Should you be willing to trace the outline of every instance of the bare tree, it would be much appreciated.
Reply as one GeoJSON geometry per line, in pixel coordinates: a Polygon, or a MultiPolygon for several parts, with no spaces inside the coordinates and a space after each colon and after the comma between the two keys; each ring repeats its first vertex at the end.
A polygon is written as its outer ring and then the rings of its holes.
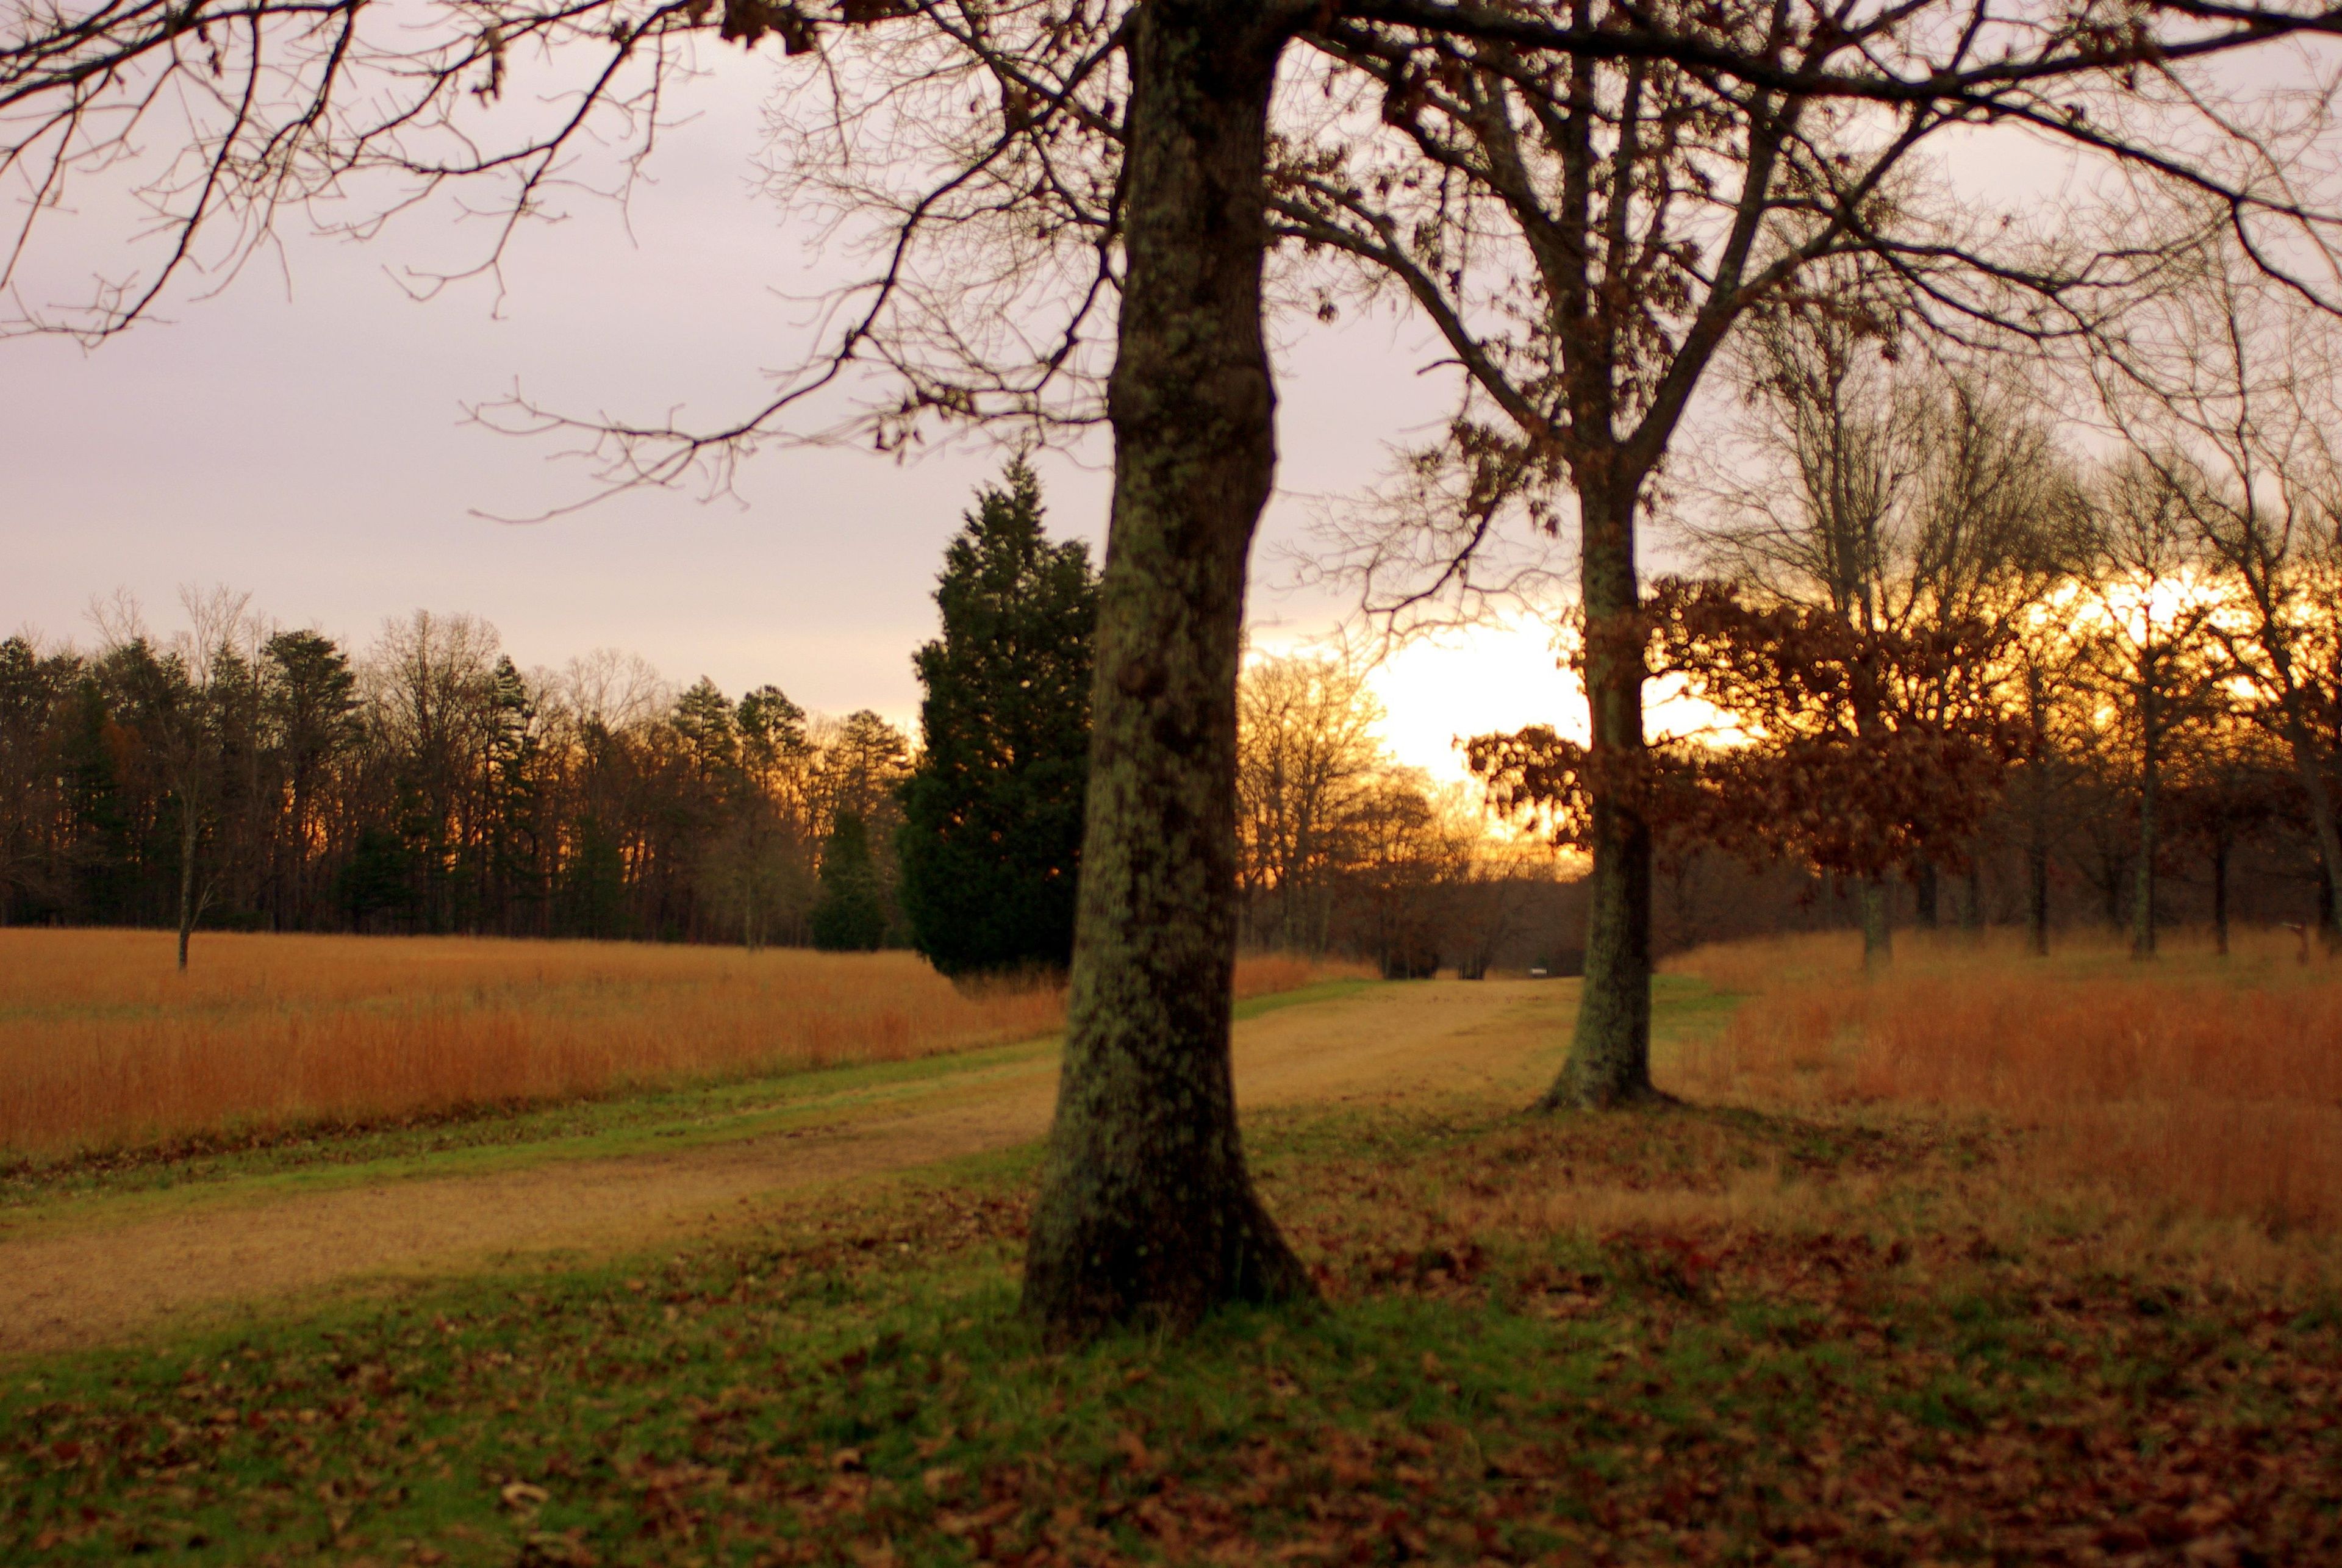
{"type": "Polygon", "coordinates": [[[2216,676],[2206,657],[2215,605],[2198,567],[2203,548],[2187,522],[2186,502],[2166,475],[2148,464],[2134,462],[2115,466],[2098,484],[2074,580],[2078,594],[2067,606],[2079,648],[2120,726],[2129,732],[2136,784],[2137,834],[2133,867],[2131,941],[2134,956],[2151,957],[2157,944],[2157,884],[2162,790],[2175,736],[2196,715],[2216,676]]]}
{"type": "MultiPolygon", "coordinates": [[[[1751,323],[1744,394],[1753,411],[1752,444],[1765,458],[1726,494],[1725,517],[1706,543],[1711,562],[1780,602],[1821,604],[1865,638],[1907,624],[1920,600],[1915,554],[1919,474],[1925,464],[1923,392],[1897,369],[1878,316],[1861,313],[1859,280],[1847,275],[1853,297],[1818,309],[1774,311],[1751,323]]],[[[1867,970],[1885,968],[1891,947],[1892,887],[1884,872],[1862,879],[1858,900],[1867,970]]],[[[1874,742],[1883,730],[1885,695],[1877,672],[1860,672],[1855,688],[1856,734],[1874,742]]]]}
{"type": "MultiPolygon", "coordinates": [[[[2106,18],[1928,3],[1840,10],[1767,5],[1631,7],[1579,0],[1425,33],[1362,15],[1327,26],[1317,125],[1344,127],[1346,145],[1294,135],[1276,188],[1278,231],[1345,263],[1364,289],[1397,292],[1437,329],[1464,389],[1445,440],[1411,457],[1411,472],[1451,472],[1446,513],[1416,519],[1444,548],[1365,551],[1367,567],[1427,563],[1416,581],[1369,581],[1369,593],[1395,614],[1477,592],[1475,564],[1510,514],[1550,529],[1576,514],[1593,735],[1586,787],[1592,875],[1586,999],[1549,1104],[1605,1104],[1647,1096],[1652,833],[1643,788],[1645,643],[1636,629],[1639,520],[1702,384],[1748,313],[1805,302],[1822,311],[1848,257],[1891,283],[1894,315],[1952,340],[2054,339],[2099,318],[2109,296],[2155,274],[2158,257],[2105,251],[2066,234],[1970,220],[1943,192],[1927,151],[1945,132],[1987,125],[2060,141],[2142,177],[2223,193],[2261,255],[2323,254],[2332,222],[2302,189],[2295,154],[2325,131],[2324,103],[2314,93],[2231,119],[2237,96],[2192,64],[2220,52],[2213,26],[2106,18]],[[2108,66],[2152,35],[2154,49],[2108,66]]],[[[2326,26],[2323,12],[2260,22],[2288,31],[2326,26]]]]}
{"type": "Polygon", "coordinates": [[[1384,762],[1375,729],[1384,714],[1366,687],[1363,664],[1352,657],[1296,655],[1255,660],[1240,676],[1237,696],[1237,804],[1241,878],[1256,941],[1321,952],[1331,936],[1335,874],[1345,857],[1346,832],[1352,817],[1384,762]]]}
{"type": "MultiPolygon", "coordinates": [[[[2322,230],[2317,211],[2259,183],[2268,160],[2228,179],[2190,164],[2127,105],[2195,112],[2172,85],[2191,62],[2327,26],[2329,12],[2274,5],[1998,15],[1976,0],[1874,5],[1479,5],[1471,0],[844,0],[824,15],[794,0],[489,0],[392,13],[355,0],[134,0],[12,11],[0,35],[0,167],[25,191],[8,277],[78,181],[140,176],[165,244],[159,265],[102,285],[83,311],[25,311],[24,325],[102,336],[138,318],[181,267],[230,267],[265,243],[280,214],[396,191],[372,216],[474,182],[494,186],[490,268],[512,225],[544,207],[591,137],[613,138],[621,178],[654,143],[691,38],[703,32],[807,56],[790,93],[785,184],[866,222],[877,265],[843,299],[819,347],[761,408],[712,430],[592,421],[618,481],[664,483],[726,464],[831,394],[868,395],[861,431],[899,439],[924,416],[1103,419],[1116,436],[1116,482],[1102,594],[1088,822],[1064,1079],[1027,1262],[1026,1301],[1061,1335],[1142,1314],[1182,1322],[1219,1301],[1304,1292],[1306,1280],[1253,1194],[1237,1137],[1226,1043],[1235,924],[1234,711],[1247,551],[1275,468],[1263,262],[1279,235],[1350,255],[1398,283],[1440,326],[1493,419],[1459,418],[1456,447],[1496,504],[1571,484],[1581,520],[1596,744],[1640,748],[1641,639],[1613,634],[1636,610],[1636,511],[1698,382],[1737,316],[1836,251],[1879,247],[1949,312],[1954,261],[1995,284],[2068,280],[2070,269],[2012,278],[2007,255],[1942,224],[1895,230],[1894,177],[1937,132],[1989,122],[2220,185],[2246,212],[2322,230]],[[161,137],[157,163],[123,155],[161,137]]],[[[1649,838],[1633,798],[1601,795],[1587,997],[1560,1099],[1606,1104],[1647,1088],[1649,838]]]]}
{"type": "MultiPolygon", "coordinates": [[[[2077,509],[2072,482],[2047,429],[2029,412],[2022,390],[1908,353],[1875,290],[1849,268],[1829,299],[1757,314],[1736,355],[1743,421],[1732,468],[1694,532],[1707,567],[1775,603],[1821,605],[1866,639],[1980,624],[1996,628],[2001,644],[2054,576],[2077,509]]],[[[1867,968],[1884,968],[1891,953],[1891,884],[1886,872],[1861,882],[1858,899],[1867,968]]],[[[1854,690],[1856,734],[1875,742],[1889,721],[1885,672],[1859,673],[1854,690]]],[[[1920,884],[1924,905],[1932,903],[1935,867],[1958,846],[1935,844],[1897,872],[1920,884]]],[[[1917,708],[1942,710],[1963,694],[1947,684],[1908,694],[1917,708]]]]}
{"type": "Polygon", "coordinates": [[[2050,946],[2052,875],[2058,827],[2075,790],[2078,734],[2088,729],[2086,704],[2078,700],[2087,686],[2087,670],[2068,617],[2046,602],[2023,618],[2009,646],[2025,744],[2014,775],[2014,804],[2022,824],[2022,854],[2025,869],[2027,948],[2037,956],[2047,956],[2050,946]]]}
{"type": "Polygon", "coordinates": [[[2337,591],[2342,591],[2342,465],[2332,441],[2342,410],[2335,394],[2342,365],[2333,317],[2260,270],[2234,235],[2203,221],[2199,207],[2174,203],[2148,214],[2163,226],[2173,259],[2165,285],[2142,296],[2104,334],[2095,365],[2106,406],[2139,466],[2152,474],[2226,594],[2227,608],[2206,622],[2225,659],[2224,674],[2251,694],[2251,712],[2287,750],[2322,864],[2327,908],[2342,907],[2342,839],[2333,781],[2342,760],[2342,669],[2334,661],[2337,591]]]}
{"type": "MultiPolygon", "coordinates": [[[[265,629],[249,611],[249,594],[217,586],[206,592],[183,587],[179,597],[187,624],[136,664],[145,672],[140,692],[144,734],[172,799],[177,851],[176,968],[183,974],[188,969],[192,934],[217,892],[216,879],[205,871],[203,850],[225,785],[227,704],[257,665],[265,629]]],[[[145,653],[150,643],[139,606],[125,594],[93,608],[101,634],[114,648],[145,653]]]]}

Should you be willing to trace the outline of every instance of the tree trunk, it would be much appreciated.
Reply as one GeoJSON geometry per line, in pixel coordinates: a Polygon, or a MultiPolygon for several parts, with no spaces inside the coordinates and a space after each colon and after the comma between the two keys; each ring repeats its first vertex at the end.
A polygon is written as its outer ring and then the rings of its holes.
{"type": "Polygon", "coordinates": [[[1981,934],[1985,927],[1982,849],[1980,845],[1972,849],[1968,861],[1966,877],[1966,893],[1962,914],[1962,929],[1972,935],[1981,934]]]}
{"type": "Polygon", "coordinates": [[[2028,724],[2031,736],[2026,776],[2027,796],[2028,904],[2028,944],[2033,954],[2045,957],[2048,954],[2049,879],[2047,754],[2045,734],[2047,703],[2040,670],[2028,664],[2027,671],[2028,724]]]}
{"type": "Polygon", "coordinates": [[[2217,954],[2224,957],[2229,954],[2230,944],[2228,897],[2228,877],[2231,846],[2231,839],[2224,833],[2215,840],[2212,856],[2212,886],[2214,927],[2217,954]]]}
{"type": "Polygon", "coordinates": [[[2150,684],[2142,694],[2142,755],[2138,861],[2134,875],[2132,956],[2143,959],[2152,957],[2156,951],[2156,871],[2157,814],[2159,789],[2158,724],[2154,690],[2150,684]]]}
{"type": "Polygon", "coordinates": [[[2034,954],[2046,957],[2049,951],[2049,914],[2050,901],[2049,853],[2045,834],[2037,829],[2027,846],[2028,897],[2028,945],[2034,954]]]}
{"type": "Polygon", "coordinates": [[[1918,865],[1915,878],[1915,919],[1917,925],[1926,930],[1933,931],[1940,928],[1939,898],[1940,879],[1937,866],[1932,860],[1925,860],[1918,865]]]}
{"type": "Polygon", "coordinates": [[[1892,964],[1892,885],[1884,876],[1867,878],[1861,885],[1859,894],[1862,933],[1864,940],[1863,964],[1866,974],[1883,974],[1892,964]]]}
{"type": "Polygon", "coordinates": [[[178,898],[176,966],[180,974],[188,970],[190,937],[195,918],[195,875],[200,819],[187,793],[183,791],[180,802],[180,871],[178,898]]]}
{"type": "Polygon", "coordinates": [[[2330,912],[2342,905],[2342,828],[2338,828],[2335,803],[2327,786],[2323,757],[2301,709],[2300,694],[2293,680],[2289,660],[2279,667],[2286,693],[2282,709],[2287,742],[2308,807],[2313,837],[2319,852],[2323,880],[2319,896],[2322,936],[2330,953],[2342,936],[2330,912]]]}
{"type": "Polygon", "coordinates": [[[1582,590],[1586,623],[1586,676],[1591,718],[1590,874],[1581,997],[1570,1053],[1539,1108],[1598,1108],[1659,1097],[1649,1076],[1651,985],[1652,836],[1648,824],[1621,781],[1635,778],[1645,743],[1642,709],[1646,653],[1636,617],[1640,604],[1635,565],[1636,484],[1622,483],[1606,494],[1581,486],[1582,590]]]}
{"type": "Polygon", "coordinates": [[[1026,1257],[1024,1303],[1060,1344],[1132,1321],[1184,1327],[1219,1303],[1306,1295],[1307,1276],[1255,1197],[1239,1139],[1228,1043],[1237,920],[1234,786],[1236,683],[1247,550],[1273,478],[1274,396],[1262,327],[1266,129],[1282,28],[1251,0],[1156,0],[1136,12],[1126,174],[1127,272],[1108,407],[1116,442],[1116,477],[1097,633],[1091,759],[1064,1069],[1026,1257]]]}

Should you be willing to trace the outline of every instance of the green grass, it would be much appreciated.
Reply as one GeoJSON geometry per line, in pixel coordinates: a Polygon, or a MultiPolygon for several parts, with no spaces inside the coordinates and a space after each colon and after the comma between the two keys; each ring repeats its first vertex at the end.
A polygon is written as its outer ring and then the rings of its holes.
{"type": "Polygon", "coordinates": [[[1194,1561],[1953,1561],[2332,1562],[2342,1544],[2342,1338],[2333,1303],[2067,1267],[2053,1246],[1903,1225],[1546,1229],[1502,1219],[1505,1195],[1597,1180],[1634,1193],[1711,1191],[1721,1170],[1768,1170],[1817,1188],[1889,1167],[1916,1187],[1947,1179],[1937,1142],[1874,1130],[1858,1159],[1783,1160],[1850,1142],[1840,1131],[1744,1112],[1534,1121],[1463,1101],[1426,1110],[1285,1114],[1260,1119],[1252,1137],[1266,1193],[1326,1290],[1324,1305],[1229,1311],[1183,1341],[1134,1332],[1071,1355],[1046,1353],[1014,1301],[1032,1152],[974,1160],[789,1212],[762,1235],[565,1275],[477,1280],[265,1328],[52,1361],[0,1376],[0,1561],[109,1563],[148,1552],[213,1563],[695,1563],[1194,1561]]]}

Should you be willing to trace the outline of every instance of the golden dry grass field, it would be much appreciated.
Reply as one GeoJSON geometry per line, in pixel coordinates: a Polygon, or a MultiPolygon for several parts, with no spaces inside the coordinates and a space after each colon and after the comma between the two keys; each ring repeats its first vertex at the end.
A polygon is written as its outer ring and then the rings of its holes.
{"type": "Polygon", "coordinates": [[[1736,1103],[1774,1113],[1826,1110],[1949,1114],[2006,1134],[2000,1164],[2011,1181],[2035,1185],[2096,1183],[2120,1209],[2238,1219],[2270,1233],[2342,1232],[2342,962],[2307,957],[2288,932],[2243,933],[2232,955],[2216,955],[2207,940],[2181,936],[2154,961],[2136,962],[2109,936],[2067,936],[2046,960],[2025,954],[2013,935],[1901,937],[1890,974],[1864,981],[1854,944],[1841,933],[1701,949],[1671,960],[1669,970],[1746,998],[1720,1029],[1682,1050],[1663,1074],[1666,1085],[1695,1104],[1736,1103]]]}
{"type": "MultiPolygon", "coordinates": [[[[190,973],[175,973],[171,935],[134,930],[0,930],[0,1156],[35,1157],[158,1140],[230,1126],[349,1123],[596,1094],[686,1079],[909,1059],[1046,1035],[1062,1024],[1063,990],[1037,986],[956,989],[915,955],[485,939],[207,934],[198,939],[190,973]]],[[[1238,995],[1256,995],[1363,970],[1265,956],[1239,965],[1238,995]]]]}

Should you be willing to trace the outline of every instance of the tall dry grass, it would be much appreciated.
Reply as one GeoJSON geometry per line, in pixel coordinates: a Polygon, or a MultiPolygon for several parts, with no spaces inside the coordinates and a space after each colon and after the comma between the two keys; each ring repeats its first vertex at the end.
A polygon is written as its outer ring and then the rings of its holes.
{"type": "MultiPolygon", "coordinates": [[[[1041,1036],[1062,1025],[1064,992],[1046,984],[956,989],[915,956],[448,938],[400,939],[220,934],[202,938],[191,973],[175,974],[170,936],[146,932],[0,930],[0,1154],[39,1156],[161,1140],[232,1126],[377,1121],[479,1106],[577,1097],[678,1080],[906,1059],[1041,1036]]],[[[1350,968],[1272,955],[1239,964],[1240,996],[1293,988],[1350,968]]]]}
{"type": "Polygon", "coordinates": [[[2132,1197],[2208,1214],[2249,1217],[2274,1228],[2342,1229],[2342,964],[2297,962],[2290,934],[2251,934],[2227,959],[2185,940],[2159,960],[2134,964],[2111,941],[2073,941],[2047,961],[2028,956],[2010,942],[1946,937],[1902,940],[1892,973],[1868,983],[1861,977],[1858,939],[1832,934],[1697,950],[1668,966],[1751,997],[1716,1036],[1686,1046],[1672,1067],[1676,1088],[1693,1097],[1812,1103],[1909,1103],[1986,1112],[2026,1131],[2025,1147],[2056,1174],[2087,1176],[2132,1197]]]}

